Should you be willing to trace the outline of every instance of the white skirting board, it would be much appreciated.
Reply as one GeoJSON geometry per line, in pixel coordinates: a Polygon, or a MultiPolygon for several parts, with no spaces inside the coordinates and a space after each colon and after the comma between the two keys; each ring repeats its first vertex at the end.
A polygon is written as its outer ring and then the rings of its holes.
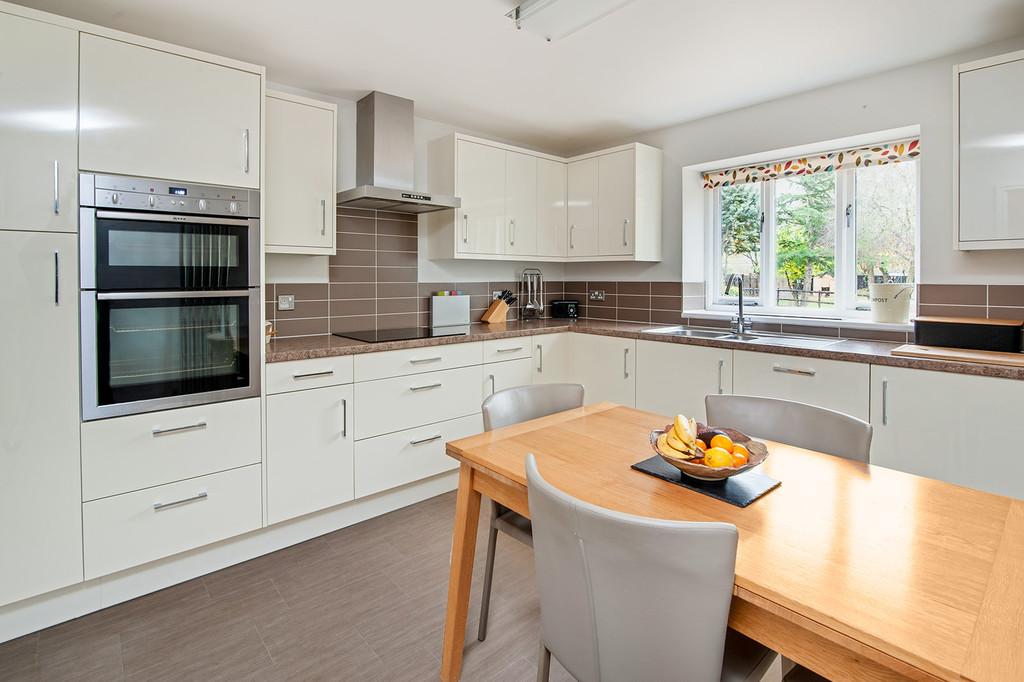
{"type": "Polygon", "coordinates": [[[4,642],[221,569],[363,521],[455,489],[459,475],[456,470],[389,491],[203,547],[164,559],[25,600],[0,608],[0,643],[4,642]]]}

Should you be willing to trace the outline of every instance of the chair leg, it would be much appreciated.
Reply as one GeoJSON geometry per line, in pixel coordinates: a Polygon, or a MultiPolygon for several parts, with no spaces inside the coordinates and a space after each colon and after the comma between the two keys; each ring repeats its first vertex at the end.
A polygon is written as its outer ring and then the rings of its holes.
{"type": "Polygon", "coordinates": [[[489,537],[487,550],[485,570],[478,633],[478,641],[484,641],[486,637],[495,557],[496,543],[498,533],[498,529],[492,525],[489,531],[489,537]]]}
{"type": "Polygon", "coordinates": [[[543,642],[541,641],[538,665],[537,682],[549,682],[550,671],[551,653],[547,648],[543,642]]]}

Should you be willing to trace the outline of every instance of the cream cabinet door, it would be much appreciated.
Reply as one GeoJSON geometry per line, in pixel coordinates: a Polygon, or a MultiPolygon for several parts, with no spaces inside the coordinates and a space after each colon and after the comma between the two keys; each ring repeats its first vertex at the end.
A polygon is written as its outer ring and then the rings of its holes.
{"type": "Polygon", "coordinates": [[[567,257],[567,215],[566,202],[567,164],[547,159],[537,159],[537,255],[549,257],[567,257]]]}
{"type": "Polygon", "coordinates": [[[262,95],[260,75],[82,32],[80,40],[80,169],[95,171],[251,188],[260,187],[260,130],[262,95]]]}
{"type": "Polygon", "coordinates": [[[339,504],[354,499],[354,471],[353,389],[350,384],[272,395],[267,397],[267,518],[270,523],[275,523],[339,504]]]}
{"type": "Polygon", "coordinates": [[[506,151],[506,174],[505,205],[506,235],[505,253],[509,255],[537,255],[538,170],[536,157],[518,152],[506,151]]]}
{"type": "Polygon", "coordinates": [[[533,339],[533,362],[532,383],[536,384],[549,383],[563,383],[572,381],[569,361],[570,357],[570,334],[565,333],[535,335],[533,339]]]}
{"type": "Polygon", "coordinates": [[[866,421],[869,416],[869,364],[744,351],[735,351],[733,355],[734,366],[733,385],[735,394],[769,397],[805,403],[845,413],[866,421]]]}
{"type": "Polygon", "coordinates": [[[627,149],[598,157],[599,178],[598,182],[599,190],[598,213],[599,255],[632,255],[635,241],[636,187],[635,149],[627,149]]]}
{"type": "Polygon", "coordinates": [[[506,152],[501,149],[465,140],[459,140],[457,144],[457,154],[456,195],[462,199],[461,207],[455,211],[458,218],[456,226],[457,253],[497,255],[503,254],[505,250],[506,231],[505,220],[506,152]]]}
{"type": "Polygon", "coordinates": [[[265,243],[267,252],[321,255],[334,255],[335,249],[336,105],[269,92],[265,101],[266,115],[265,243]]]}
{"type": "Polygon", "coordinates": [[[572,162],[567,165],[567,188],[568,252],[569,258],[598,256],[598,158],[590,158],[583,160],[572,162]]]}
{"type": "Polygon", "coordinates": [[[640,409],[671,416],[681,413],[706,422],[705,397],[710,394],[732,394],[733,381],[732,351],[727,349],[640,340],[637,344],[637,369],[636,406],[640,409]]]}
{"type": "Polygon", "coordinates": [[[636,397],[636,340],[579,333],[571,333],[570,338],[571,372],[574,379],[583,385],[585,390],[585,402],[589,404],[607,401],[634,407],[636,397]]]}
{"type": "Polygon", "coordinates": [[[487,364],[483,366],[483,376],[482,399],[486,398],[498,391],[531,384],[532,376],[532,359],[528,358],[487,364]]]}
{"type": "Polygon", "coordinates": [[[78,302],[77,243],[76,235],[0,231],[0,299],[8,331],[0,336],[0,357],[4,358],[3,380],[0,384],[0,520],[0,604],[6,604],[83,580],[79,424],[78,302]]]}
{"type": "Polygon", "coordinates": [[[69,232],[77,232],[77,105],[78,83],[78,33],[74,30],[0,12],[0,229],[69,232]]]}
{"type": "Polygon", "coordinates": [[[871,366],[871,423],[874,428],[870,462],[874,464],[1024,500],[1024,458],[1012,455],[1013,446],[1024,438],[1024,425],[1020,418],[1020,407],[1024,402],[1024,381],[881,366],[871,366]],[[971,461],[972,454],[991,446],[1003,446],[1008,454],[997,458],[997,465],[983,466],[971,461]]]}

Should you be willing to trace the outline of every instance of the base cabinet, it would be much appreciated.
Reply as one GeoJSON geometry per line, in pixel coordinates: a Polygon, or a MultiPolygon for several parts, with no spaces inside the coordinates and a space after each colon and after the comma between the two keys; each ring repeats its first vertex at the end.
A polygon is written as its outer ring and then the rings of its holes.
{"type": "Polygon", "coordinates": [[[670,416],[681,413],[706,422],[705,397],[710,394],[732,394],[733,382],[732,350],[641,340],[637,343],[636,396],[636,407],[640,409],[670,416]]]}
{"type": "Polygon", "coordinates": [[[496,392],[515,387],[531,384],[533,360],[529,358],[521,359],[488,364],[484,366],[484,380],[482,390],[482,398],[485,399],[496,392]]]}
{"type": "Polygon", "coordinates": [[[554,383],[565,383],[573,381],[569,367],[570,351],[570,334],[565,333],[535,335],[533,339],[533,370],[531,374],[531,380],[533,384],[554,383]]]}
{"type": "Polygon", "coordinates": [[[607,401],[634,407],[636,399],[636,364],[637,344],[636,340],[575,333],[570,335],[571,372],[576,381],[583,384],[585,390],[584,399],[587,404],[607,401]]]}

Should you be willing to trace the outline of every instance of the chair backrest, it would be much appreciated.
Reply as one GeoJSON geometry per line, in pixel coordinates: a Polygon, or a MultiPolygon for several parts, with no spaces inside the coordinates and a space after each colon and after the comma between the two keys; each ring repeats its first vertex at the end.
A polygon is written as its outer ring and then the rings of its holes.
{"type": "Polygon", "coordinates": [[[496,392],[487,398],[482,405],[484,429],[488,431],[570,409],[582,406],[584,399],[584,387],[579,384],[539,384],[515,387],[496,392]]]}
{"type": "Polygon", "coordinates": [[[868,462],[873,430],[870,424],[847,414],[803,403],[778,399],[737,395],[707,395],[705,400],[708,425],[733,428],[750,435],[825,453],[860,462],[868,462]]]}
{"type": "Polygon", "coordinates": [[[541,477],[532,453],[526,459],[529,505],[533,527],[535,567],[540,598],[542,641],[563,666],[580,681],[657,680],[719,681],[734,579],[738,532],[732,524],[659,520],[623,514],[585,503],[553,487],[541,477]]]}

